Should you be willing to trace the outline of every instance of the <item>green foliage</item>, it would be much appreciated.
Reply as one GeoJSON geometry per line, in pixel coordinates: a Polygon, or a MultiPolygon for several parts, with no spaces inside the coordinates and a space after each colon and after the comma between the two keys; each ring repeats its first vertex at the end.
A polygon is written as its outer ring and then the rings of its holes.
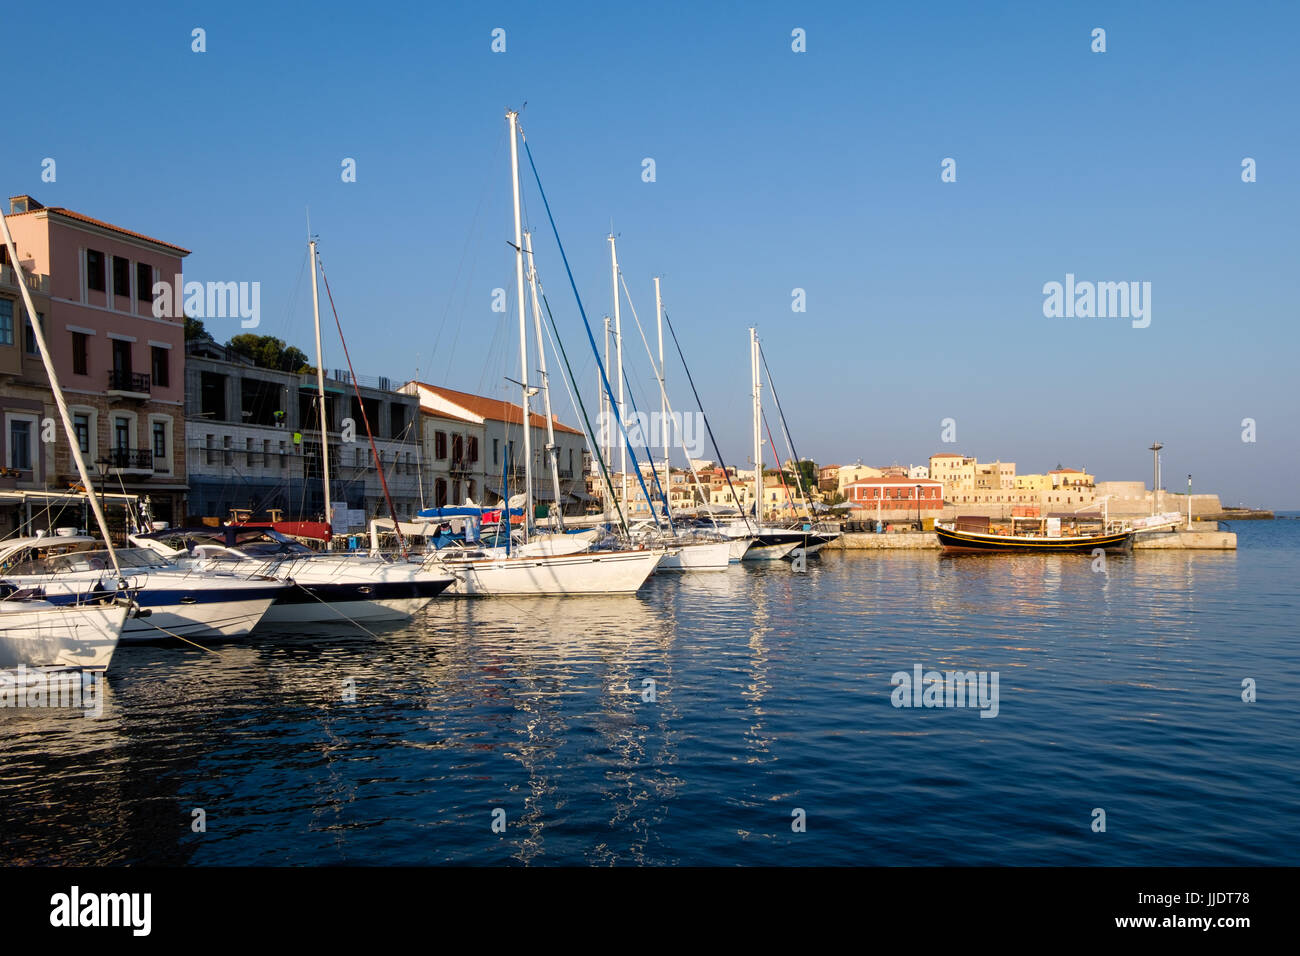
{"type": "Polygon", "coordinates": [[[195,339],[210,337],[202,321],[193,317],[186,315],[184,319],[184,337],[187,342],[195,339]]]}
{"type": "Polygon", "coordinates": [[[293,346],[287,346],[285,342],[276,337],[242,333],[231,338],[227,345],[231,348],[247,356],[260,367],[290,372],[301,372],[308,368],[308,358],[301,350],[293,346]]]}

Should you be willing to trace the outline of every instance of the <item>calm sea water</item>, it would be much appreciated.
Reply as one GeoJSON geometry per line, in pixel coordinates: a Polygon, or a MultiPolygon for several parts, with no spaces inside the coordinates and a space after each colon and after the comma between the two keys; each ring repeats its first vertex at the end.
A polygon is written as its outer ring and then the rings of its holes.
{"type": "Polygon", "coordinates": [[[828,553],[799,575],[784,563],[700,576],[656,576],[636,598],[440,601],[412,624],[369,635],[345,631],[266,635],[210,654],[183,648],[123,648],[113,662],[102,720],[66,712],[0,711],[0,862],[44,864],[1120,864],[1296,864],[1300,807],[1300,677],[1296,617],[1300,520],[1237,523],[1237,553],[1143,553],[1112,557],[1101,574],[1086,555],[940,557],[932,553],[828,553]],[[890,675],[916,666],[999,672],[999,713],[991,720],[968,708],[894,708],[890,675]],[[1106,832],[1092,831],[1095,807],[1106,811],[1106,832]],[[1246,678],[1255,680],[1257,701],[1241,700],[1246,678]],[[193,832],[194,810],[204,811],[207,832],[193,832]],[[795,810],[804,811],[806,832],[794,832],[795,810]]]}

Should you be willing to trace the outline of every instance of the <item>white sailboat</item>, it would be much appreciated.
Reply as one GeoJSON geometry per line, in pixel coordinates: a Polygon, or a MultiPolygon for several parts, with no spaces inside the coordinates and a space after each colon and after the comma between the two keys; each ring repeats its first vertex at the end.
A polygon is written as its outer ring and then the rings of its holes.
{"type": "Polygon", "coordinates": [[[743,561],[778,560],[788,556],[797,549],[816,546],[812,535],[797,530],[762,524],[763,457],[761,431],[762,425],[761,382],[759,348],[756,329],[750,328],[750,350],[752,379],[754,460],[753,499],[754,514],[752,523],[746,516],[726,526],[723,532],[735,539],[752,538],[753,542],[744,554],[743,561]]]}
{"type": "MultiPolygon", "coordinates": [[[[501,554],[495,551],[468,548],[435,552],[426,559],[425,566],[446,571],[456,579],[449,593],[465,596],[527,595],[627,594],[636,592],[654,572],[666,553],[663,549],[644,548],[614,551],[586,551],[575,554],[501,554]]],[[[529,526],[533,513],[530,397],[535,393],[529,384],[527,321],[525,307],[525,248],[522,228],[518,152],[518,113],[507,110],[510,142],[516,284],[520,333],[522,416],[524,458],[523,527],[524,546],[529,545],[529,526]]],[[[508,528],[510,500],[503,487],[505,524],[508,528]]],[[[559,488],[554,454],[549,456],[555,487],[559,488]]]]}

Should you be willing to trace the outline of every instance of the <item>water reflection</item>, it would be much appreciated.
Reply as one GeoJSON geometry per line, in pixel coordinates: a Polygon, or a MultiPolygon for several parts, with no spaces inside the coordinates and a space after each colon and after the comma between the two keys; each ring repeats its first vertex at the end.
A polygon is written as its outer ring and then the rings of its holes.
{"type": "Polygon", "coordinates": [[[1297,752],[1284,727],[1297,716],[1294,702],[1246,710],[1224,678],[1270,667],[1282,694],[1300,678],[1280,642],[1289,625],[1298,551],[1288,556],[1154,553],[1108,556],[1105,574],[1085,555],[943,557],[924,553],[826,555],[799,575],[783,563],[706,575],[658,576],[635,598],[439,600],[413,624],[364,634],[339,627],[265,636],[209,654],[181,648],[126,648],[110,672],[104,718],[0,710],[0,826],[6,862],[265,864],[346,863],[835,863],[879,862],[1137,862],[1132,847],[1079,839],[1064,810],[1104,792],[1138,822],[1181,817],[1227,792],[1235,814],[1192,834],[1146,831],[1142,861],[1176,861],[1193,846],[1201,860],[1223,861],[1232,846],[1281,846],[1298,798],[1269,767],[1295,766],[1297,752]],[[889,674],[917,663],[929,668],[999,670],[1003,708],[995,721],[969,711],[898,711],[889,704],[889,674]],[[793,806],[809,809],[809,832],[796,837],[788,827],[793,806]],[[190,829],[195,807],[207,811],[207,832],[190,829]],[[505,833],[492,830],[494,808],[506,813],[505,833]],[[1259,612],[1243,622],[1243,603],[1259,612]]]}

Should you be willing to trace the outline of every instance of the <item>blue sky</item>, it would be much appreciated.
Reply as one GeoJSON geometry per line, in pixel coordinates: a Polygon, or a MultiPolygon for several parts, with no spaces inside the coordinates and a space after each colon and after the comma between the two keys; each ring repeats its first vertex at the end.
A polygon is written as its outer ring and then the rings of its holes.
{"type": "MultiPolygon", "coordinates": [[[[490,311],[493,288],[514,289],[505,108],[528,103],[522,118],[592,322],[611,310],[607,236],[612,225],[641,319],[653,318],[652,275],[663,275],[664,295],[728,460],[743,465],[749,454],[747,327],[757,324],[801,453],[823,462],[920,463],[939,451],[1016,461],[1021,473],[1075,465],[1105,478],[1150,478],[1150,442],[1164,441],[1167,486],[1219,492],[1227,503],[1299,508],[1296,376],[1298,275],[1295,93],[1300,70],[1291,48],[1300,17],[1294,4],[929,4],[430,5],[421,10],[319,2],[309,18],[266,4],[155,4],[125,10],[81,3],[7,10],[4,26],[12,93],[0,178],[8,193],[27,193],[192,248],[186,279],[261,282],[262,331],[310,348],[310,289],[303,268],[307,207],[358,371],[500,395],[518,371],[516,318],[490,311]],[[1151,326],[1140,330],[1121,318],[1044,318],[1042,286],[1070,273],[1082,280],[1151,282],[1151,326]],[[42,158],[57,159],[57,183],[40,181],[42,158]],[[956,419],[957,444],[940,442],[942,419],[956,419]],[[1241,182],[1242,158],[1256,159],[1258,182],[1241,182]],[[206,30],[207,53],[191,53],[192,28],[206,30]],[[342,158],[357,160],[357,182],[341,182],[342,158]],[[807,53],[791,52],[793,28],[807,30],[807,53]],[[956,159],[957,182],[940,182],[943,158],[956,159]],[[806,290],[807,312],[791,312],[792,289],[806,290]],[[1106,53],[1091,52],[1093,28],[1106,29],[1106,53]],[[506,53],[490,51],[495,27],[506,29],[506,53]],[[1242,442],[1242,419],[1256,420],[1257,441],[1242,442]],[[642,182],[643,158],[655,159],[656,182],[642,182]]],[[[532,181],[525,190],[542,279],[590,403],[595,369],[532,181]]],[[[642,408],[655,402],[640,343],[625,343],[642,408]]],[[[675,407],[691,407],[680,369],[668,366],[675,407]]],[[[233,319],[208,323],[222,339],[239,331],[233,319]]],[[[575,420],[559,387],[554,395],[562,420],[575,420]]],[[[342,367],[341,349],[327,344],[327,367],[342,367]]]]}

